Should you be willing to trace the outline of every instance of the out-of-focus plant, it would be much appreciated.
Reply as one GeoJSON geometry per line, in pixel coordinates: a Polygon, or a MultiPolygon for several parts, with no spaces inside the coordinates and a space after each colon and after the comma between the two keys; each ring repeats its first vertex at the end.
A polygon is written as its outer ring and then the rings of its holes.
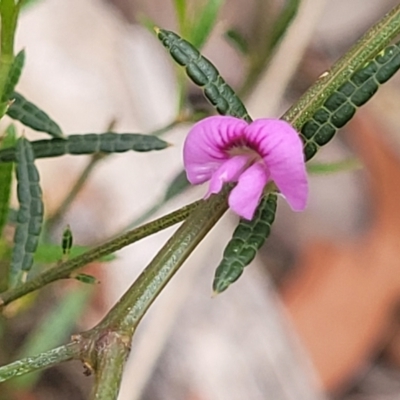
{"type": "MultiPolygon", "coordinates": [[[[93,261],[109,257],[116,251],[132,243],[175,224],[183,222],[138,278],[98,325],[87,331],[74,335],[70,342],[63,344],[65,333],[71,330],[95,286],[83,286],[75,293],[66,292],[37,328],[30,333],[16,355],[6,354],[7,350],[0,350],[3,356],[20,359],[0,367],[0,382],[11,380],[0,394],[8,396],[16,386],[27,389],[33,385],[42,369],[73,359],[80,359],[95,377],[91,399],[116,399],[124,366],[136,328],[154,300],[192,252],[227,210],[229,196],[235,185],[230,183],[206,200],[200,200],[146,224],[141,223],[161,205],[188,188],[188,182],[184,173],[180,173],[163,196],[134,225],[141,225],[90,249],[74,247],[72,232],[66,228],[61,245],[56,245],[49,240],[48,232],[56,217],[64,214],[97,162],[108,153],[162,151],[169,146],[159,135],[178,124],[196,122],[200,112],[187,103],[187,87],[183,72],[201,89],[217,113],[238,118],[249,124],[252,120],[243,102],[220,75],[217,68],[199,52],[216,23],[223,0],[209,0],[202,2],[174,0],[179,34],[156,28],[157,36],[179,66],[178,79],[180,98],[176,119],[162,129],[151,134],[106,132],[102,134],[68,134],[46,113],[19,93],[17,85],[24,64],[25,52],[14,53],[14,39],[21,6],[34,2],[19,0],[0,0],[1,37],[0,70],[0,117],[5,115],[35,130],[49,134],[48,139],[31,141],[18,134],[12,124],[0,135],[0,309],[8,319],[29,312],[44,287],[53,282],[70,279],[95,284],[96,278],[80,272],[83,267],[93,261]],[[35,165],[38,158],[58,157],[65,154],[78,155],[91,154],[92,160],[55,216],[45,221],[39,173],[35,165]],[[11,184],[15,178],[17,183],[18,210],[10,209],[11,184]]],[[[390,44],[400,34],[400,6],[397,6],[374,26],[281,117],[297,131],[302,141],[305,161],[309,161],[353,116],[359,107],[368,101],[383,83],[387,81],[400,67],[400,43],[390,44]]],[[[270,182],[265,188],[253,218],[240,220],[216,270],[213,288],[216,293],[222,292],[238,279],[269,235],[275,218],[279,185],[270,182]]],[[[248,60],[248,74],[240,91],[244,96],[257,82],[257,77],[266,66],[297,10],[299,0],[288,0],[271,28],[264,32],[262,21],[255,23],[256,42],[246,39],[232,27],[226,35],[248,60]]],[[[334,172],[359,166],[353,159],[330,165],[309,165],[309,171],[320,173],[334,172]]],[[[0,341],[6,336],[7,327],[0,317],[0,341]]]]}

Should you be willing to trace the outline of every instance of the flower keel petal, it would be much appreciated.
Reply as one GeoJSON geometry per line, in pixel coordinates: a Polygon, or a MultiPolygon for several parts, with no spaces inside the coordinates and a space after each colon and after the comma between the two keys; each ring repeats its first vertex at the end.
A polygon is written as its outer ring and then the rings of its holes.
{"type": "Polygon", "coordinates": [[[210,181],[209,189],[205,198],[209,197],[212,193],[218,193],[222,188],[224,183],[231,182],[236,182],[248,162],[248,156],[244,155],[238,155],[240,156],[235,156],[230,159],[226,161],[214,172],[210,181]]]}
{"type": "Polygon", "coordinates": [[[228,200],[230,208],[237,214],[243,218],[250,220],[252,219],[259,203],[265,186],[269,178],[268,173],[264,166],[260,163],[256,163],[248,168],[247,170],[240,175],[237,186],[232,191],[228,200]]]}

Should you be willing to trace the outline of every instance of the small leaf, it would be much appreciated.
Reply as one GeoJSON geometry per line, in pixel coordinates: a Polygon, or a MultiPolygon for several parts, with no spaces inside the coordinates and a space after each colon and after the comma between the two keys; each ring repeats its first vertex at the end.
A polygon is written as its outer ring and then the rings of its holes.
{"type": "Polygon", "coordinates": [[[259,206],[253,219],[249,221],[241,219],[239,225],[235,230],[232,238],[224,251],[223,258],[216,271],[213,286],[214,292],[218,294],[225,290],[240,277],[244,269],[254,258],[258,250],[264,243],[270,233],[272,223],[274,222],[277,204],[277,194],[269,194],[268,197],[263,199],[259,206]]]}
{"type": "Polygon", "coordinates": [[[163,200],[163,204],[181,193],[191,185],[187,179],[186,172],[185,170],[182,171],[177,174],[177,175],[170,184],[167,189],[163,200]]]}
{"type": "Polygon", "coordinates": [[[169,51],[173,59],[180,65],[184,67],[189,78],[197,85],[203,88],[205,96],[221,115],[229,115],[251,121],[251,119],[245,107],[242,102],[232,89],[223,79],[216,68],[209,60],[202,56],[194,46],[171,31],[157,29],[156,31],[159,39],[169,51]]]}
{"type": "Polygon", "coordinates": [[[30,142],[23,137],[18,140],[16,148],[16,157],[17,195],[19,203],[19,207],[17,219],[18,220],[14,238],[14,245],[10,269],[10,287],[15,286],[23,280],[27,273],[31,269],[33,262],[33,256],[37,247],[42,226],[43,218],[43,212],[42,193],[39,182],[39,174],[34,162],[34,154],[30,142]]]}
{"type": "MultiPolygon", "coordinates": [[[[67,154],[75,155],[92,154],[100,152],[107,153],[114,153],[125,152],[131,150],[139,152],[145,152],[164,149],[168,147],[168,143],[154,136],[150,135],[123,133],[119,134],[115,133],[105,133],[101,134],[92,134],[70,135],[63,139],[59,138],[34,141],[31,143],[35,158],[45,158],[61,156],[67,154]]],[[[0,150],[0,162],[9,162],[15,160],[15,148],[8,148],[10,149],[0,150]]]]}
{"type": "Polygon", "coordinates": [[[9,99],[13,101],[7,111],[8,116],[37,131],[45,132],[54,137],[62,137],[63,135],[61,129],[56,122],[55,122],[44,112],[35,105],[24,98],[21,94],[14,92],[9,99]]]}
{"type": "Polygon", "coordinates": [[[72,276],[71,277],[83,283],[91,285],[101,283],[94,276],[82,273],[79,273],[79,274],[72,276]]]}
{"type": "Polygon", "coordinates": [[[248,55],[249,53],[249,46],[247,41],[244,37],[238,30],[234,29],[230,29],[225,32],[224,36],[227,41],[233,45],[240,53],[244,55],[248,55]]]}
{"type": "Polygon", "coordinates": [[[62,240],[62,250],[64,255],[69,255],[73,242],[73,235],[71,230],[69,226],[67,226],[64,231],[63,233],[62,240]]]}
{"type": "Polygon", "coordinates": [[[14,89],[18,82],[24,65],[25,59],[25,50],[21,50],[15,57],[13,63],[9,72],[7,81],[1,98],[1,102],[4,103],[8,101],[14,90],[14,89]]]}
{"type": "MultiPolygon", "coordinates": [[[[11,188],[13,168],[13,164],[10,163],[6,164],[0,164],[0,237],[2,236],[2,232],[5,225],[7,223],[9,210],[9,204],[11,188]]],[[[3,139],[0,143],[0,149],[3,149],[14,146],[16,142],[16,136],[15,127],[11,124],[7,129],[5,135],[3,139]]]]}

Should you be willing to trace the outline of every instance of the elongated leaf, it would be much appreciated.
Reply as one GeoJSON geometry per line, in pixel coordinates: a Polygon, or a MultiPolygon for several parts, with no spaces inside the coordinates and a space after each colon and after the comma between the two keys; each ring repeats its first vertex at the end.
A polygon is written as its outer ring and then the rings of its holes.
{"type": "Polygon", "coordinates": [[[252,121],[246,109],[231,87],[224,81],[215,67],[209,60],[202,56],[196,48],[173,32],[161,29],[157,29],[157,36],[163,44],[169,51],[174,60],[180,65],[185,67],[186,72],[190,79],[197,85],[203,88],[205,96],[221,115],[229,115],[241,118],[247,121],[252,121]]]}
{"type": "MultiPolygon", "coordinates": [[[[13,165],[10,163],[6,164],[0,164],[0,237],[2,236],[2,232],[8,218],[10,196],[12,179],[13,165]]],[[[6,134],[0,145],[0,149],[3,149],[14,146],[16,142],[16,134],[14,126],[10,125],[6,130],[6,134]]]]}
{"type": "Polygon", "coordinates": [[[25,59],[25,50],[21,50],[15,57],[12,66],[8,75],[8,78],[1,98],[1,102],[3,103],[8,101],[14,90],[14,89],[18,82],[24,65],[25,59]]]}
{"type": "Polygon", "coordinates": [[[224,4],[224,0],[208,0],[206,4],[201,11],[199,16],[197,14],[193,21],[193,24],[190,29],[190,41],[195,48],[201,49],[205,43],[211,32],[214,26],[217,19],[218,14],[222,5],[224,4]]]}
{"type": "Polygon", "coordinates": [[[43,219],[43,213],[42,192],[39,183],[39,174],[34,162],[34,154],[30,142],[23,137],[18,140],[16,148],[16,159],[17,193],[19,204],[17,220],[18,221],[14,237],[14,246],[12,256],[10,271],[10,286],[14,286],[20,283],[33,264],[33,257],[37,247],[41,230],[43,219]]]}
{"type": "Polygon", "coordinates": [[[63,137],[61,129],[56,122],[53,121],[45,112],[41,110],[35,105],[24,98],[21,94],[14,92],[9,99],[13,101],[7,111],[7,115],[12,118],[35,130],[47,133],[54,137],[63,137]]]}
{"type": "MultiPolygon", "coordinates": [[[[168,143],[154,136],[148,135],[124,133],[119,134],[115,133],[105,133],[101,134],[93,134],[71,135],[63,139],[59,138],[53,139],[33,141],[31,144],[35,158],[43,158],[56,157],[68,154],[74,155],[93,154],[98,152],[111,153],[125,152],[131,150],[139,152],[145,152],[164,149],[168,147],[168,143]]],[[[9,162],[15,160],[15,147],[10,149],[0,150],[0,162],[9,162]]]]}
{"type": "Polygon", "coordinates": [[[345,83],[325,101],[324,105],[301,128],[301,136],[305,145],[304,150],[307,161],[315,155],[319,148],[329,142],[340,128],[344,126],[353,116],[358,108],[367,102],[376,92],[381,84],[387,81],[397,72],[400,67],[400,42],[396,44],[389,46],[363,68],[355,72],[350,79],[345,83]]]}
{"type": "Polygon", "coordinates": [[[232,28],[227,30],[224,34],[224,38],[243,55],[248,55],[249,53],[249,44],[245,37],[237,30],[232,28]]]}
{"type": "Polygon", "coordinates": [[[271,194],[266,198],[264,198],[260,204],[252,221],[242,219],[233,234],[232,238],[224,251],[223,258],[216,271],[213,286],[214,292],[221,293],[240,277],[244,269],[254,258],[258,250],[264,243],[270,232],[271,226],[275,218],[277,203],[277,194],[271,194]]]}

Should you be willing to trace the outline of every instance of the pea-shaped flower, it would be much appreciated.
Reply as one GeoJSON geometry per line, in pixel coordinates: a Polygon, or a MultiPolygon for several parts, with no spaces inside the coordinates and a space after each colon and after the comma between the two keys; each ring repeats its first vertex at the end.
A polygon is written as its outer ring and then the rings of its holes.
{"type": "Polygon", "coordinates": [[[306,205],[308,194],[308,183],[301,139],[294,128],[286,122],[278,119],[259,119],[249,123],[237,118],[225,116],[213,116],[201,120],[192,127],[186,139],[183,152],[184,164],[189,182],[193,184],[200,184],[210,180],[209,188],[205,198],[214,193],[218,193],[226,182],[238,182],[229,195],[229,207],[240,216],[246,219],[251,220],[259,203],[266,185],[269,181],[273,181],[294,211],[303,211],[306,205]]]}

